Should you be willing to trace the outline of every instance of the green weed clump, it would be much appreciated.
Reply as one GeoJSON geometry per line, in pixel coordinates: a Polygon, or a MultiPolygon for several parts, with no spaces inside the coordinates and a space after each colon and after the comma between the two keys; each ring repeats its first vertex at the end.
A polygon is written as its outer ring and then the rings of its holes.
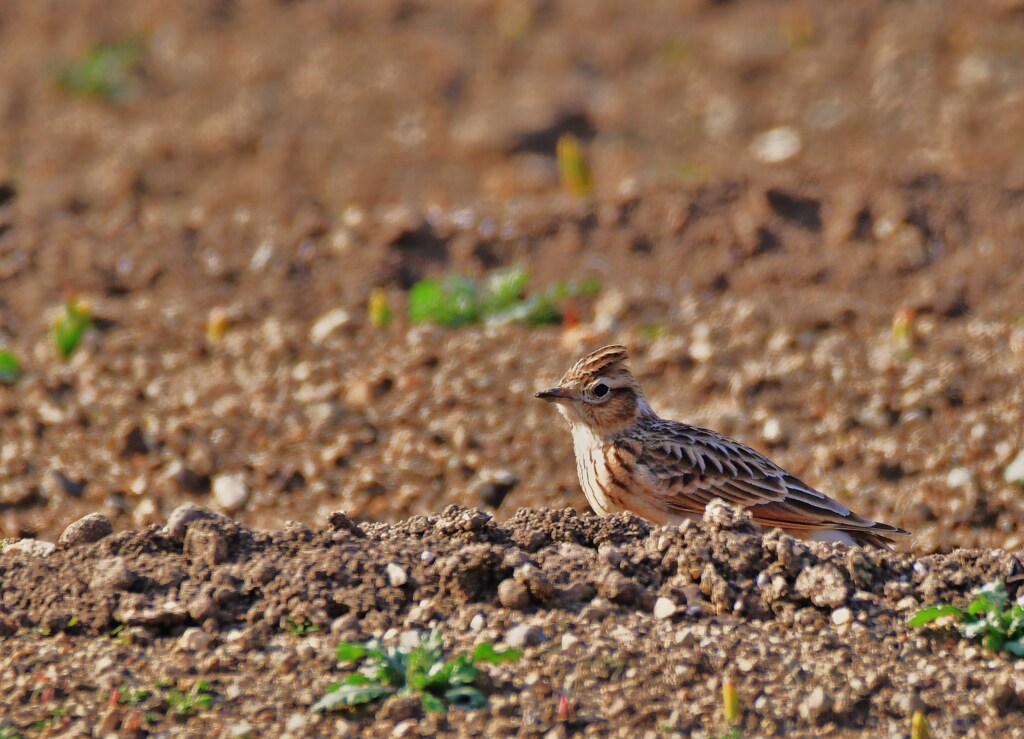
{"type": "Polygon", "coordinates": [[[482,322],[497,324],[513,323],[536,324],[556,323],[562,320],[563,313],[559,306],[568,299],[597,293],[601,289],[597,280],[585,280],[581,282],[559,282],[544,292],[528,294],[529,272],[522,268],[514,267],[496,271],[480,283],[467,276],[452,274],[442,279],[424,279],[412,286],[408,298],[408,315],[411,322],[431,322],[450,327],[482,322]]]}
{"type": "Polygon", "coordinates": [[[956,628],[964,638],[981,642],[983,646],[994,652],[1006,652],[1018,657],[1024,657],[1024,595],[1012,603],[1001,581],[993,581],[980,588],[966,609],[952,605],[934,605],[921,609],[908,619],[907,625],[916,628],[927,626],[940,619],[951,618],[956,628]]]}
{"type": "Polygon", "coordinates": [[[479,708],[486,703],[486,696],[473,685],[481,673],[476,664],[512,662],[520,658],[521,652],[514,649],[496,650],[492,643],[484,642],[476,646],[472,654],[461,654],[450,660],[444,658],[443,637],[439,628],[435,628],[414,647],[383,647],[376,638],[364,644],[341,642],[337,647],[338,662],[359,664],[359,669],[327,688],[326,694],[312,706],[312,710],[320,712],[367,703],[394,694],[411,694],[420,696],[424,710],[431,712],[445,712],[449,705],[465,709],[479,708]]]}
{"type": "Polygon", "coordinates": [[[97,43],[77,59],[62,61],[55,65],[52,76],[59,88],[74,95],[101,99],[107,102],[118,102],[128,97],[136,85],[139,72],[146,53],[146,46],[142,39],[135,36],[108,43],[97,43]]]}

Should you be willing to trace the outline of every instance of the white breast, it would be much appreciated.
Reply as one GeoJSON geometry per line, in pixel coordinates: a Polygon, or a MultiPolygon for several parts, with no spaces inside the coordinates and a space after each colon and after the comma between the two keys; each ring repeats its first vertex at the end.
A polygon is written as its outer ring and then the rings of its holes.
{"type": "Polygon", "coordinates": [[[611,489],[609,479],[610,473],[606,465],[604,455],[604,442],[592,432],[590,428],[582,424],[573,424],[572,433],[578,478],[582,489],[593,510],[603,516],[621,509],[609,501],[604,491],[611,489]]]}

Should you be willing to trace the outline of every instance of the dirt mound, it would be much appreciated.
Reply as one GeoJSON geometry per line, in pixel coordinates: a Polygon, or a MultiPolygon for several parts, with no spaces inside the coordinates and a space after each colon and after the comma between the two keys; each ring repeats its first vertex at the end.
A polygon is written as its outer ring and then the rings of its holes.
{"type": "MultiPolygon", "coordinates": [[[[719,681],[732,674],[744,699],[746,729],[755,735],[869,731],[875,735],[904,730],[912,707],[943,712],[935,720],[994,734],[1017,720],[1007,711],[1024,685],[1010,660],[983,656],[975,647],[908,632],[904,618],[923,603],[964,600],[975,587],[1019,571],[1017,558],[1002,552],[963,551],[916,560],[898,553],[802,542],[777,531],[760,531],[740,511],[714,504],[702,522],[657,529],[628,514],[601,518],[568,510],[522,510],[502,525],[480,510],[449,506],[440,516],[417,516],[396,524],[356,524],[340,513],[318,532],[298,523],[273,532],[256,531],[193,505],[177,510],[167,526],[100,536],[99,542],[65,543],[45,555],[18,544],[0,558],[5,628],[12,656],[41,633],[54,635],[33,661],[36,671],[60,659],[59,697],[98,712],[114,688],[149,684],[167,673],[182,682],[203,679],[217,698],[187,724],[227,731],[253,718],[253,707],[275,705],[259,728],[270,736],[285,730],[327,734],[338,729],[380,737],[404,721],[404,731],[514,733],[618,732],[663,729],[685,733],[720,728],[719,681]],[[308,707],[341,672],[333,664],[331,648],[336,639],[398,638],[403,631],[427,628],[440,622],[453,649],[486,639],[527,646],[523,661],[493,670],[486,709],[438,716],[398,715],[390,702],[337,719],[310,713],[308,707]],[[97,674],[83,673],[85,654],[116,653],[97,674]],[[941,694],[953,685],[967,694],[952,715],[941,694]],[[561,695],[570,699],[572,716],[557,713],[561,695]],[[1010,700],[989,699],[998,684],[1010,692],[1010,700]],[[121,641],[94,638],[113,631],[121,641]],[[149,657],[136,663],[143,644],[149,657]],[[283,664],[291,679],[280,683],[283,664]]],[[[21,690],[22,710],[9,715],[37,721],[44,710],[21,690]]],[[[130,708],[114,706],[116,725],[136,719],[130,708]]]]}

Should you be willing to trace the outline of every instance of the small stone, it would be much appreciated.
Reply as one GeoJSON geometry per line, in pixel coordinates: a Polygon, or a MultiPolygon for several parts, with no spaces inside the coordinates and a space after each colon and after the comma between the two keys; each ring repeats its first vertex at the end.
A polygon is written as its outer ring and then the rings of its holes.
{"type": "Polygon", "coordinates": [[[424,550],[420,555],[421,561],[428,565],[432,564],[436,559],[436,555],[432,551],[428,550],[424,550]]]}
{"type": "Polygon", "coordinates": [[[579,638],[572,634],[567,632],[568,633],[563,634],[561,641],[561,648],[564,650],[568,649],[579,642],[579,638]]]}
{"type": "Polygon", "coordinates": [[[110,520],[101,513],[90,513],[67,526],[57,542],[62,546],[69,547],[96,542],[112,533],[112,526],[110,520]]]}
{"type": "Polygon", "coordinates": [[[50,555],[55,551],[56,545],[50,542],[33,539],[21,539],[6,544],[3,548],[3,553],[6,554],[17,552],[21,552],[30,556],[43,557],[50,555]]]}
{"type": "Polygon", "coordinates": [[[203,651],[207,649],[211,643],[212,637],[207,633],[201,629],[196,627],[191,627],[186,629],[178,639],[178,646],[181,650],[193,652],[203,651]]]}
{"type": "Polygon", "coordinates": [[[233,739],[241,739],[253,735],[255,728],[252,724],[244,720],[232,725],[228,728],[228,734],[233,739]]]}
{"type": "Polygon", "coordinates": [[[677,611],[677,607],[675,603],[668,598],[663,597],[659,597],[655,603],[653,611],[655,618],[660,619],[667,619],[672,617],[677,611]]]}
{"type": "Polygon", "coordinates": [[[348,311],[341,308],[335,308],[322,315],[312,326],[310,330],[310,339],[313,344],[317,345],[321,344],[338,329],[343,327],[351,322],[351,316],[348,311]]]}
{"type": "Polygon", "coordinates": [[[801,137],[797,129],[791,126],[781,126],[763,132],[754,137],[750,145],[750,150],[753,157],[759,161],[769,164],[779,163],[787,160],[797,155],[802,147],[801,137]]]}
{"type": "Polygon", "coordinates": [[[301,712],[291,714],[288,719],[285,725],[286,731],[297,734],[302,734],[309,720],[309,715],[301,712]]]}
{"type": "Polygon", "coordinates": [[[623,560],[623,552],[618,548],[609,544],[601,544],[598,550],[598,554],[600,558],[612,567],[617,568],[623,560]]]}
{"type": "Polygon", "coordinates": [[[498,594],[500,602],[507,608],[518,610],[526,609],[530,604],[530,597],[529,592],[525,584],[513,578],[502,580],[498,587],[498,594]]]}
{"type": "Polygon", "coordinates": [[[388,579],[392,587],[401,587],[407,584],[408,580],[408,575],[405,569],[395,563],[389,563],[386,568],[388,579]]]}
{"type": "Polygon", "coordinates": [[[747,657],[742,657],[736,660],[736,668],[742,673],[750,673],[757,667],[757,660],[747,657]]]}
{"type": "Polygon", "coordinates": [[[801,571],[794,585],[796,592],[800,595],[811,600],[818,607],[835,609],[844,606],[849,596],[849,587],[843,573],[833,565],[817,565],[801,571]]]}
{"type": "Polygon", "coordinates": [[[190,502],[177,507],[171,514],[165,527],[165,532],[173,539],[179,542],[183,542],[189,525],[198,520],[216,520],[222,518],[219,514],[190,502]]]}
{"type": "Polygon", "coordinates": [[[1004,479],[1008,482],[1024,485],[1024,450],[1021,450],[1011,463],[1006,468],[1004,472],[1004,479]]]}
{"type": "Polygon", "coordinates": [[[830,696],[826,693],[822,687],[815,687],[800,705],[798,709],[801,717],[810,723],[817,725],[823,723],[825,718],[831,713],[833,702],[830,696]]]}
{"type": "Polygon", "coordinates": [[[766,442],[773,444],[781,442],[784,438],[784,432],[780,421],[776,418],[772,417],[765,421],[762,430],[762,436],[766,442]]]}
{"type": "Polygon", "coordinates": [[[949,487],[954,488],[968,487],[971,483],[972,479],[972,473],[967,467],[958,467],[951,470],[947,475],[946,483],[949,487]]]}
{"type": "Polygon", "coordinates": [[[852,618],[852,613],[849,608],[842,607],[834,610],[831,617],[833,622],[836,626],[841,626],[849,623],[852,618]]]}
{"type": "Polygon", "coordinates": [[[493,508],[498,508],[518,483],[517,477],[507,469],[499,469],[490,474],[480,481],[476,487],[475,494],[484,505],[493,508]]]}
{"type": "Polygon", "coordinates": [[[485,618],[482,613],[478,613],[474,615],[469,624],[469,628],[473,631],[479,631],[483,629],[486,624],[485,618]]]}
{"type": "Polygon", "coordinates": [[[535,646],[546,641],[547,638],[543,631],[537,627],[526,624],[520,624],[513,627],[506,633],[505,641],[511,648],[520,649],[530,646],[535,646]]]}
{"type": "Polygon", "coordinates": [[[212,483],[212,491],[214,499],[222,509],[231,512],[241,509],[245,504],[248,498],[248,490],[244,481],[240,475],[223,474],[215,477],[212,483]]]}

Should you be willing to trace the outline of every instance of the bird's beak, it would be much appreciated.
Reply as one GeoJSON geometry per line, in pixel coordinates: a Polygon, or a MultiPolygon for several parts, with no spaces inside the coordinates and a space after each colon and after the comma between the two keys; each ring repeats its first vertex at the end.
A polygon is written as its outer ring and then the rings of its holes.
{"type": "Polygon", "coordinates": [[[535,393],[535,397],[551,402],[555,402],[561,400],[573,399],[571,395],[567,390],[559,386],[558,386],[535,393]]]}

